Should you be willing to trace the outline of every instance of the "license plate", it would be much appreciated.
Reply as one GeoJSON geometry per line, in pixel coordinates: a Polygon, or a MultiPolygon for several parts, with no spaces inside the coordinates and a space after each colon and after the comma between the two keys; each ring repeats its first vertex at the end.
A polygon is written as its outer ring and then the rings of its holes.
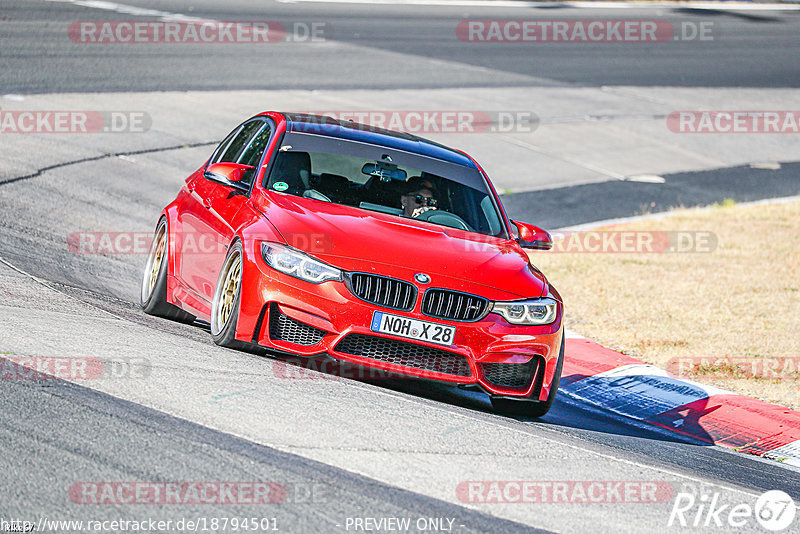
{"type": "Polygon", "coordinates": [[[371,326],[371,330],[377,332],[448,346],[452,345],[455,336],[456,328],[451,326],[441,325],[433,323],[385,313],[377,311],[373,314],[371,326]]]}

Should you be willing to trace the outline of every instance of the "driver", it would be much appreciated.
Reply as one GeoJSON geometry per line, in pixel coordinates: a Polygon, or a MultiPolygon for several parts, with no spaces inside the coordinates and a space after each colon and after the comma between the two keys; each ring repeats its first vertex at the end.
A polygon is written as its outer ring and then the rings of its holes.
{"type": "Polygon", "coordinates": [[[427,211],[436,210],[437,199],[435,197],[435,186],[431,180],[420,176],[413,176],[406,182],[405,193],[401,197],[401,203],[404,216],[416,218],[427,211]]]}

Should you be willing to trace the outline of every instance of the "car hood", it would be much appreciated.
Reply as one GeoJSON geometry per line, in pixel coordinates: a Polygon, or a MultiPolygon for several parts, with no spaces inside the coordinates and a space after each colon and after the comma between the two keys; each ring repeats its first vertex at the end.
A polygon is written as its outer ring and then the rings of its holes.
{"type": "Polygon", "coordinates": [[[346,271],[369,272],[411,281],[416,273],[425,273],[431,277],[430,287],[439,287],[472,293],[494,300],[541,297],[546,291],[546,281],[543,275],[530,264],[527,256],[516,242],[365,210],[288,195],[270,194],[260,208],[289,245],[346,271]]]}

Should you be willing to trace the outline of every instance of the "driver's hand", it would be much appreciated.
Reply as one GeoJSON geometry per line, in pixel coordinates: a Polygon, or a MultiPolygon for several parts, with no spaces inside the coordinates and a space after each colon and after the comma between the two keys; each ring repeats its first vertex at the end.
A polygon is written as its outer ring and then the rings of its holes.
{"type": "Polygon", "coordinates": [[[435,210],[438,208],[431,206],[424,206],[417,208],[412,212],[411,217],[413,218],[417,218],[427,211],[435,210]]]}

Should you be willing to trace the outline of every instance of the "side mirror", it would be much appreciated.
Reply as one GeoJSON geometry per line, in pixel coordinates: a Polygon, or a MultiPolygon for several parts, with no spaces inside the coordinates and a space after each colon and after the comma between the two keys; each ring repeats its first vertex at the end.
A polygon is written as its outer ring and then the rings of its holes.
{"type": "Polygon", "coordinates": [[[217,163],[208,166],[204,173],[204,177],[209,180],[226,186],[245,191],[249,189],[248,185],[241,182],[246,178],[246,173],[254,168],[253,166],[231,163],[217,163]]]}
{"type": "Polygon", "coordinates": [[[553,246],[552,236],[546,231],[534,225],[512,220],[512,232],[516,240],[522,248],[541,250],[550,250],[553,246]],[[515,226],[517,231],[513,232],[515,226]]]}

